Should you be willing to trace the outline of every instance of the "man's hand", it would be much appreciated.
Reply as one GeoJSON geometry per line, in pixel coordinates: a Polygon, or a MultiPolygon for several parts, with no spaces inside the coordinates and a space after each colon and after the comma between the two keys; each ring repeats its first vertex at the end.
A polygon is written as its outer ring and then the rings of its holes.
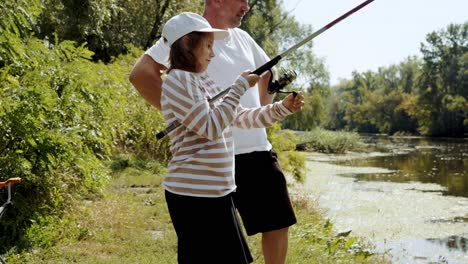
{"type": "Polygon", "coordinates": [[[291,112],[297,112],[301,111],[304,104],[304,97],[302,93],[303,92],[297,92],[297,95],[292,94],[292,93],[288,95],[284,100],[283,98],[283,105],[288,108],[291,112]]]}
{"type": "MultiPolygon", "coordinates": [[[[268,92],[269,80],[271,76],[271,73],[272,72],[268,71],[261,75],[261,78],[258,83],[258,87],[261,105],[264,106],[272,103],[274,98],[276,95],[275,93],[271,94],[268,92]]],[[[276,66],[271,69],[273,73],[273,79],[274,81],[277,77],[278,73],[277,74],[276,66]]]]}
{"type": "Polygon", "coordinates": [[[240,75],[246,79],[250,86],[251,87],[253,87],[259,80],[260,78],[261,77],[255,74],[250,73],[250,71],[245,71],[240,75]]]}

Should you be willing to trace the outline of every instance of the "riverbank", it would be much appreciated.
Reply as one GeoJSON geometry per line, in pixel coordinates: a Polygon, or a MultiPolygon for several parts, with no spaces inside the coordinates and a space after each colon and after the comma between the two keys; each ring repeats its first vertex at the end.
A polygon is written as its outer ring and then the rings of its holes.
{"type": "MultiPolygon", "coordinates": [[[[26,252],[11,252],[7,256],[8,264],[23,263],[131,263],[148,263],[167,264],[176,263],[176,238],[165,203],[163,189],[160,185],[164,174],[160,172],[155,173],[155,169],[145,164],[130,161],[127,167],[114,171],[111,175],[112,180],[99,198],[94,200],[75,200],[73,205],[58,222],[51,222],[41,230],[36,230],[38,239],[48,242],[40,248],[34,248],[26,252]]],[[[299,191],[301,184],[292,184],[291,189],[293,204],[297,214],[298,223],[290,228],[289,250],[287,262],[293,264],[309,264],[313,263],[326,264],[347,263],[370,264],[382,264],[387,263],[381,255],[372,255],[366,240],[357,239],[351,235],[336,232],[333,222],[327,221],[315,203],[299,191]]],[[[254,258],[254,264],[264,263],[261,253],[260,234],[248,238],[248,242],[254,258]]]]}
{"type": "Polygon", "coordinates": [[[339,232],[352,230],[354,236],[365,238],[375,245],[375,250],[380,253],[384,252],[391,256],[394,263],[468,263],[465,238],[468,234],[468,226],[465,221],[457,221],[468,217],[468,199],[463,197],[447,196],[442,195],[444,188],[437,184],[414,182],[403,183],[378,181],[362,181],[353,176],[358,174],[385,173],[393,173],[390,169],[375,167],[359,167],[336,165],[336,161],[355,159],[370,159],[391,154],[379,153],[350,153],[343,155],[331,155],[315,153],[307,153],[307,174],[303,192],[308,194],[311,200],[315,200],[324,211],[324,216],[330,218],[339,232]],[[460,243],[461,250],[453,250],[453,243],[460,243]]]}

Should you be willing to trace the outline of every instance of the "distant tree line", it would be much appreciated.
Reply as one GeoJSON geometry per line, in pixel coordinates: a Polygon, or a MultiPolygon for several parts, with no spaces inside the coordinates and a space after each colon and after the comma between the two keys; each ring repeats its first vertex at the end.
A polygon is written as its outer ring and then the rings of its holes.
{"type": "Polygon", "coordinates": [[[283,125],[294,129],[307,130],[320,126],[334,130],[348,130],[369,133],[404,134],[434,136],[447,136],[464,137],[468,131],[468,22],[463,24],[451,24],[445,29],[429,33],[426,37],[426,42],[421,44],[422,59],[412,56],[397,65],[379,68],[377,72],[369,71],[360,73],[354,72],[351,80],[345,80],[335,87],[324,87],[320,85],[311,85],[307,92],[307,103],[305,111],[288,119],[283,125]]]}

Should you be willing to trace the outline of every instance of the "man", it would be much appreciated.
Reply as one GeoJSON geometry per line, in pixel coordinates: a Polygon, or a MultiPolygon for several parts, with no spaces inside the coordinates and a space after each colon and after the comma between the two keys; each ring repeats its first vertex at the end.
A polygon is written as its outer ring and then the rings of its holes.
{"type": "MultiPolygon", "coordinates": [[[[265,263],[269,264],[278,263],[285,263],[288,244],[288,227],[296,223],[296,218],[289,197],[285,178],[278,164],[275,153],[271,151],[272,147],[268,139],[264,128],[246,129],[233,128],[236,157],[235,162],[235,174],[237,189],[235,195],[235,204],[239,212],[248,235],[262,233],[262,246],[265,263]]],[[[203,17],[207,19],[213,28],[228,29],[229,35],[224,39],[215,41],[214,48],[215,55],[208,68],[208,73],[215,82],[223,88],[230,86],[240,73],[245,70],[254,70],[270,60],[265,53],[245,31],[239,29],[243,17],[249,9],[247,0],[205,0],[205,9],[203,17]]],[[[161,78],[161,71],[166,70],[169,48],[161,39],[141,57],[130,74],[130,81],[144,98],[160,110],[161,78]]],[[[244,107],[256,107],[270,103],[274,96],[267,93],[269,74],[265,74],[259,82],[258,88],[252,88],[242,96],[240,104],[244,107]]]]}

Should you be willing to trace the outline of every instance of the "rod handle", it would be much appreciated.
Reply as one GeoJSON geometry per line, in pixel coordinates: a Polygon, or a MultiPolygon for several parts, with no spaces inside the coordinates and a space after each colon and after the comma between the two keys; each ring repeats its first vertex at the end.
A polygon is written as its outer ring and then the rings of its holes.
{"type": "Polygon", "coordinates": [[[264,73],[265,72],[270,69],[278,63],[281,59],[282,58],[281,55],[277,55],[277,56],[254,71],[253,70],[252,74],[260,75],[264,73]]]}

